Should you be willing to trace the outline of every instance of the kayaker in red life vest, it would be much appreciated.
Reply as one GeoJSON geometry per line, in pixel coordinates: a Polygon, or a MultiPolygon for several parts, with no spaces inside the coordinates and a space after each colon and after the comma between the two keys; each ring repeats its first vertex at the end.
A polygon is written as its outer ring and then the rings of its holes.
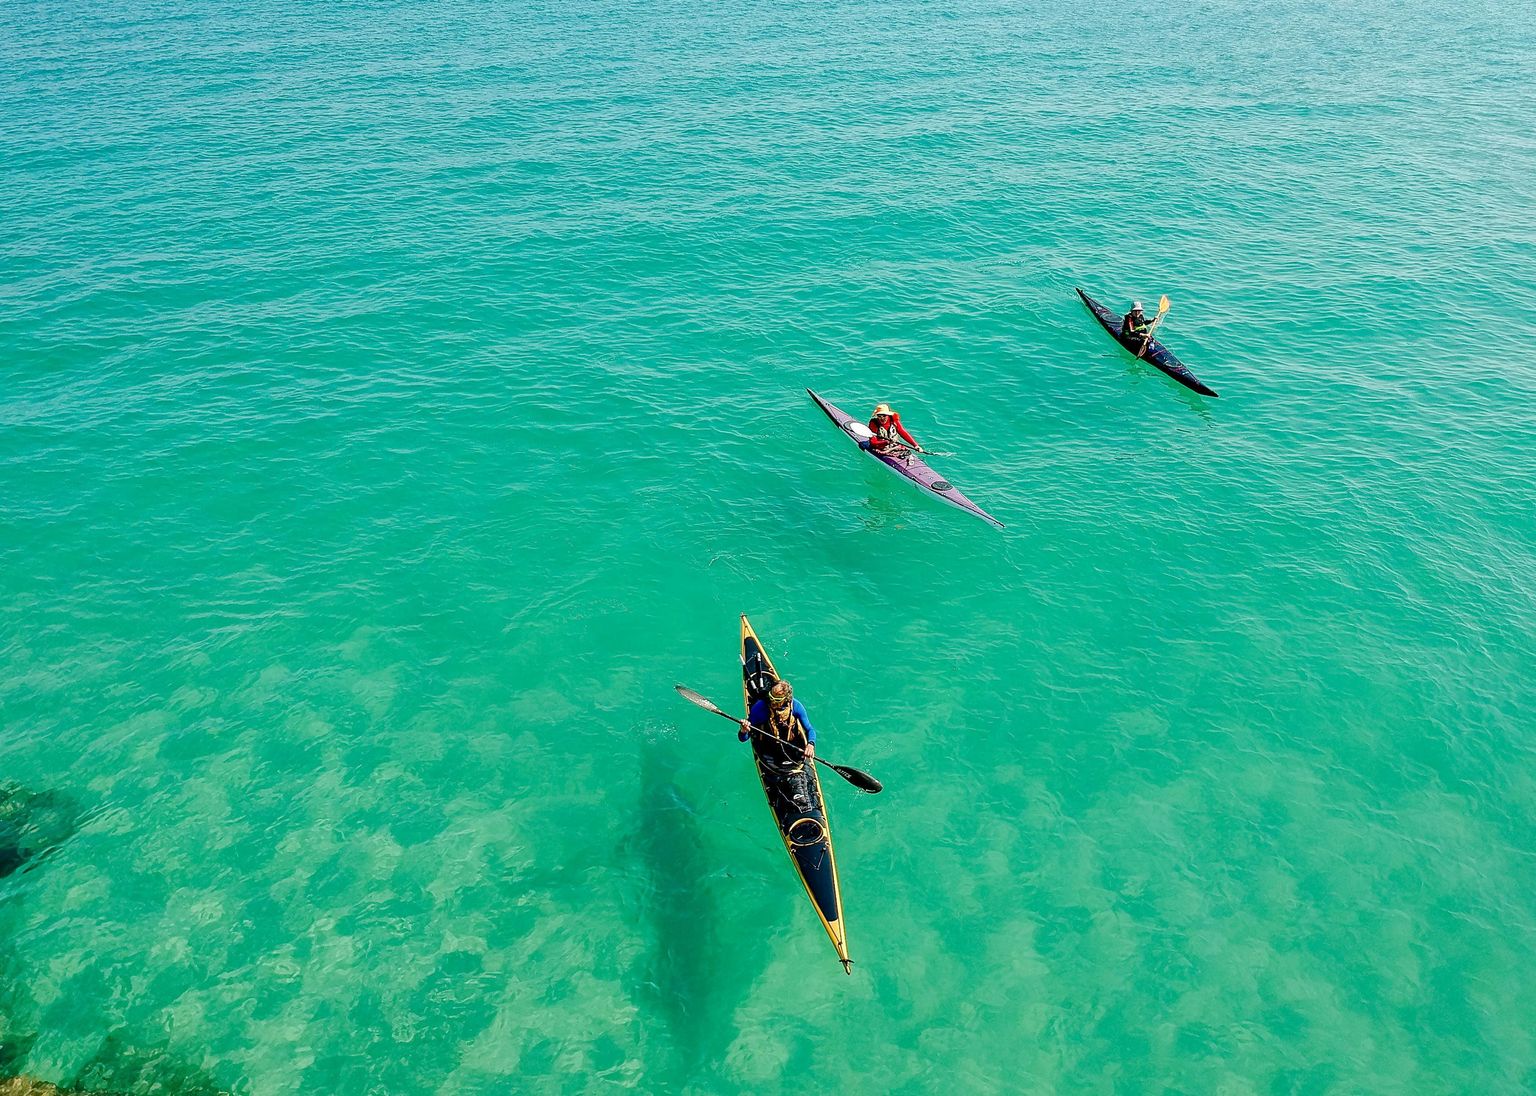
{"type": "Polygon", "coordinates": [[[877,405],[868,423],[868,427],[872,436],[866,444],[869,449],[878,452],[901,440],[914,448],[918,448],[916,441],[905,429],[900,420],[899,415],[886,404],[882,403],[877,405]]]}
{"type": "Polygon", "coordinates": [[[747,720],[740,721],[739,740],[745,743],[754,729],[797,745],[803,740],[804,756],[808,760],[814,757],[816,733],[801,702],[794,698],[790,682],[779,680],[770,688],[766,698],[755,701],[747,720]]]}

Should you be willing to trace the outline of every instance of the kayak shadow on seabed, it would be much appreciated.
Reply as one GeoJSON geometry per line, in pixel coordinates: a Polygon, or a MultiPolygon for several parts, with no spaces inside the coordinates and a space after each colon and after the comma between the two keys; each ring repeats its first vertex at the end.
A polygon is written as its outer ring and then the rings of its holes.
{"type": "MultiPolygon", "coordinates": [[[[732,938],[723,941],[716,890],[729,879],[711,850],[721,847],[704,832],[696,810],[673,777],[688,757],[675,739],[642,737],[638,809],[625,846],[626,857],[638,870],[632,876],[639,883],[636,913],[651,944],[635,963],[626,979],[630,993],[638,1002],[644,1041],[664,1044],[678,1073],[706,1088],[727,1056],[735,1029],[721,1018],[733,1015],[743,996],[740,987],[750,986],[755,979],[720,978],[721,967],[760,969],[766,965],[765,945],[741,920],[731,923],[732,938]]],[[[728,728],[723,750],[738,746],[728,728]]]]}

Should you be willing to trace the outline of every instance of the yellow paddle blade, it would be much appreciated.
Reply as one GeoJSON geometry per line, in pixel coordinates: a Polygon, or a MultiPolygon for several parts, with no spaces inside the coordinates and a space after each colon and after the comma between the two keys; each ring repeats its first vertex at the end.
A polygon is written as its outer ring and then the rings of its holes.
{"type": "Polygon", "coordinates": [[[1158,314],[1161,315],[1167,312],[1170,307],[1170,302],[1168,297],[1166,294],[1161,296],[1159,303],[1158,314]]]}

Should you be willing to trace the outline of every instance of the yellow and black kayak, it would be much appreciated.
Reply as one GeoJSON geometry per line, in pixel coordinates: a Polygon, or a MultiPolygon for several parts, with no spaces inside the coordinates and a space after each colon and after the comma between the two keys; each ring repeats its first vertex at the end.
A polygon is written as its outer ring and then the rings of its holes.
{"type": "MultiPolygon", "coordinates": [[[[772,736],[754,733],[751,738],[758,774],[781,837],[804,886],[846,972],[851,974],[843,917],[839,882],[829,826],[815,764],[806,761],[797,748],[801,742],[788,747],[772,736]]],[[[744,698],[747,713],[779,678],[770,659],[744,614],[741,618],[741,652],[744,698]]]]}

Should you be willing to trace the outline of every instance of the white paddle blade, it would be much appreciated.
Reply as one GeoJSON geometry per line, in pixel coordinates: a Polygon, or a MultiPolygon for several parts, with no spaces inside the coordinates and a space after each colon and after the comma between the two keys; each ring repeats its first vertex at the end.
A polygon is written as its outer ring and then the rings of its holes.
{"type": "Polygon", "coordinates": [[[712,702],[695,691],[679,684],[674,686],[675,690],[686,700],[704,709],[733,719],[712,702]]]}

